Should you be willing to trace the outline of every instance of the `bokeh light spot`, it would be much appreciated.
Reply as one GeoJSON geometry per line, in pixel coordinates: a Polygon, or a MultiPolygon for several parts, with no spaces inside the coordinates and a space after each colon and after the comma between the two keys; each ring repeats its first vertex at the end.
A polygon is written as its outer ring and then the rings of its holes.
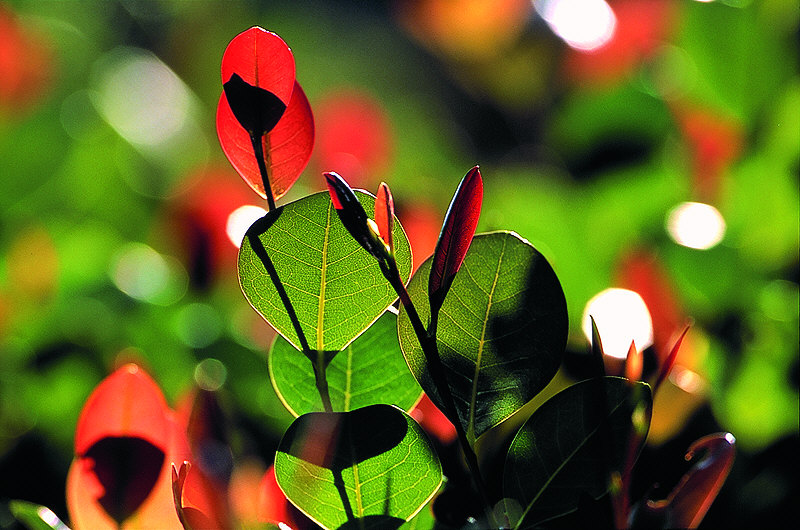
{"type": "Polygon", "coordinates": [[[609,288],[599,293],[589,300],[584,311],[582,321],[582,328],[586,337],[590,342],[592,337],[591,316],[595,320],[601,339],[605,354],[620,359],[625,359],[632,340],[641,351],[653,344],[653,328],[650,313],[642,297],[636,292],[619,288],[609,288]]]}
{"type": "Polygon", "coordinates": [[[194,377],[196,384],[202,389],[208,391],[218,391],[224,384],[227,377],[227,369],[221,361],[213,358],[207,358],[198,363],[195,368],[194,377]]]}
{"type": "Polygon", "coordinates": [[[228,217],[226,224],[226,233],[231,242],[239,249],[243,239],[250,226],[257,220],[264,216],[268,212],[264,209],[254,205],[243,205],[232,212],[228,217]]]}
{"type": "Polygon", "coordinates": [[[606,0],[539,0],[534,4],[537,11],[547,23],[553,32],[566,42],[571,47],[579,50],[588,51],[599,49],[611,40],[616,28],[616,16],[606,0]]]}
{"type": "Polygon", "coordinates": [[[175,330],[180,340],[189,347],[196,348],[203,348],[215,342],[221,335],[223,326],[220,316],[215,308],[207,304],[201,303],[193,303],[185,306],[178,311],[175,317],[175,330]]]}
{"type": "Polygon", "coordinates": [[[158,305],[169,305],[180,299],[186,291],[188,280],[187,273],[176,260],[162,255],[147,245],[139,243],[132,243],[123,247],[116,255],[112,262],[110,273],[111,279],[118,289],[132,298],[158,305]]]}
{"type": "Polygon", "coordinates": [[[714,247],[723,239],[726,229],[726,223],[719,211],[711,205],[694,202],[683,202],[669,212],[666,224],[667,230],[672,239],[679,244],[686,247],[703,250],[714,247]]]}

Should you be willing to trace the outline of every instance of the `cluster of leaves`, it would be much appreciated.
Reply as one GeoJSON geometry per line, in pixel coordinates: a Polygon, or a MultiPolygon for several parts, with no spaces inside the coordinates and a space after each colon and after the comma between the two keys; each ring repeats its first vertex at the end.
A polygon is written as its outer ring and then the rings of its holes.
{"type": "MultiPolygon", "coordinates": [[[[600,336],[591,345],[598,361],[597,376],[569,387],[545,402],[518,429],[506,452],[500,496],[486,486],[475,451],[479,438],[510,418],[549,384],[560,366],[567,338],[567,307],[559,280],[542,254],[515,232],[501,231],[475,235],[483,194],[481,171],[475,166],[462,180],[449,207],[434,254],[412,274],[410,244],[394,213],[391,191],[384,183],[374,195],[352,189],[337,173],[325,173],[328,193],[317,193],[279,207],[275,204],[304,170],[313,146],[313,120],[309,103],[296,79],[293,54],[278,35],[253,27],[232,40],[222,59],[223,90],[217,113],[217,129],[224,152],[251,188],[268,201],[269,212],[249,228],[239,249],[238,272],[242,291],[253,308],[280,333],[269,351],[269,378],[284,404],[296,418],[279,443],[274,465],[275,479],[283,494],[307,517],[324,528],[432,527],[436,513],[424,509],[441,489],[445,477],[434,444],[409,412],[425,394],[454,426],[469,474],[484,507],[465,513],[485,527],[533,528],[578,509],[587,496],[597,500],[610,493],[616,527],[644,524],[666,527],[698,525],[733,464],[733,438],[727,434],[713,435],[692,445],[686,459],[704,454],[666,500],[629,502],[630,473],[648,434],[653,395],[673,364],[680,342],[676,344],[653,386],[641,381],[641,361],[632,345],[626,378],[605,376],[600,336]]],[[[199,458],[185,437],[193,429],[173,417],[161,398],[146,410],[160,413],[138,416],[139,396],[157,396],[155,384],[130,365],[108,378],[100,388],[125,387],[122,405],[99,388],[86,404],[76,439],[76,459],[68,488],[74,523],[79,526],[146,524],[148,510],[168,510],[185,528],[226,527],[230,516],[214,502],[214,478],[187,463],[199,458]],[[83,418],[98,415],[111,419],[102,430],[83,418]],[[172,492],[160,487],[171,470],[172,492]],[[154,437],[153,422],[160,426],[161,437],[154,437]],[[85,506],[97,508],[87,520],[85,506]],[[81,477],[96,487],[81,487],[81,477]]],[[[39,508],[17,504],[18,518],[44,521],[39,508]]]]}

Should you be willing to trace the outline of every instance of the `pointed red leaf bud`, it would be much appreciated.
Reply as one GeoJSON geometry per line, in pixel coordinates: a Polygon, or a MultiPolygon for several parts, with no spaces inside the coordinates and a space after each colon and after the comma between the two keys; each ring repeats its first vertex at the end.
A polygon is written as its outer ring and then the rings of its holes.
{"type": "Polygon", "coordinates": [[[632,341],[627,354],[625,365],[625,376],[631,384],[635,384],[636,382],[641,380],[643,368],[643,356],[642,352],[638,351],[635,345],[634,341],[632,341]]]}
{"type": "Polygon", "coordinates": [[[672,368],[675,363],[680,346],[690,327],[688,324],[677,340],[664,363],[661,367],[658,377],[653,387],[653,393],[655,393],[669,374],[672,368]]]}
{"type": "Polygon", "coordinates": [[[381,241],[375,226],[375,222],[369,219],[363,207],[352,189],[342,177],[334,172],[326,172],[324,174],[333,205],[341,222],[354,239],[366,250],[377,259],[381,260],[386,257],[386,249],[381,241]]]}
{"type": "Polygon", "coordinates": [[[379,234],[384,243],[387,247],[390,254],[394,252],[393,232],[394,216],[394,209],[393,198],[390,190],[387,184],[382,182],[379,187],[375,204],[375,221],[378,227],[379,234]]]}
{"type": "Polygon", "coordinates": [[[429,280],[428,291],[432,314],[438,312],[455,277],[463,262],[475,232],[481,208],[483,193],[483,184],[479,169],[476,165],[463,178],[449,206],[435,250],[429,280]]]}

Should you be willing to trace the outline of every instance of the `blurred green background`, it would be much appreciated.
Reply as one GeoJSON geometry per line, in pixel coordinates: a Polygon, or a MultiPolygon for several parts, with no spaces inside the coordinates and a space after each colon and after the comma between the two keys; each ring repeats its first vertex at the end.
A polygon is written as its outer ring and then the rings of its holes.
{"type": "MultiPolygon", "coordinates": [[[[563,374],[577,380],[585,370],[586,340],[580,327],[587,302],[610,286],[637,291],[648,305],[653,330],[642,333],[650,374],[688,321],[693,323],[670,383],[656,402],[650,443],[636,474],[642,493],[655,482],[668,491],[682,473],[683,451],[699,436],[722,430],[733,432],[740,448],[732,474],[703,525],[737,527],[771,526],[798,519],[790,500],[798,498],[798,253],[800,146],[800,76],[797,69],[800,13],[795,0],[547,0],[289,1],[0,1],[0,527],[11,524],[5,505],[10,498],[44,503],[66,518],[63,493],[78,413],[92,388],[119,363],[136,359],[154,376],[173,405],[211,365],[224,381],[220,393],[230,415],[236,456],[268,460],[290,418],[270,388],[264,355],[273,333],[248,306],[237,286],[234,245],[227,233],[230,214],[243,205],[263,206],[222,156],[215,134],[215,111],[221,88],[219,65],[224,46],[238,33],[256,24],[278,33],[293,48],[299,80],[315,112],[317,139],[311,163],[284,202],[321,189],[321,171],[336,170],[354,184],[374,191],[382,180],[391,184],[401,221],[414,242],[417,264],[432,251],[446,206],[461,176],[479,163],[486,185],[480,230],[512,229],[532,242],[552,263],[567,296],[571,333],[563,374]]],[[[634,320],[613,307],[607,319],[634,320]]]]}

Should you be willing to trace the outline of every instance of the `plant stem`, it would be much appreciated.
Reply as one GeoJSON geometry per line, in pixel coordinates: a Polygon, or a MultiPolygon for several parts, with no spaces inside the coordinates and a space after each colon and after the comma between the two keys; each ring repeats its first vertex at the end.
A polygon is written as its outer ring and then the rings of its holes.
{"type": "Polygon", "coordinates": [[[324,356],[326,352],[322,351],[316,351],[316,360],[312,362],[315,378],[315,383],[321,399],[323,406],[325,412],[333,412],[326,375],[326,369],[324,356]]]}
{"type": "Polygon", "coordinates": [[[275,209],[275,203],[266,166],[265,157],[262,142],[262,136],[257,137],[251,133],[250,137],[259,169],[268,205],[269,212],[275,209]]]}
{"type": "Polygon", "coordinates": [[[453,396],[447,381],[445,370],[438,353],[438,347],[436,341],[436,317],[432,318],[431,324],[427,330],[423,324],[394,263],[390,263],[386,269],[382,266],[385,275],[397,293],[405,309],[425,355],[427,368],[445,408],[445,413],[454,425],[463,454],[471,476],[484,504],[484,508],[487,520],[492,527],[499,528],[493,515],[492,506],[485,484],[480,473],[477,457],[469,442],[458,415],[453,396]]]}

